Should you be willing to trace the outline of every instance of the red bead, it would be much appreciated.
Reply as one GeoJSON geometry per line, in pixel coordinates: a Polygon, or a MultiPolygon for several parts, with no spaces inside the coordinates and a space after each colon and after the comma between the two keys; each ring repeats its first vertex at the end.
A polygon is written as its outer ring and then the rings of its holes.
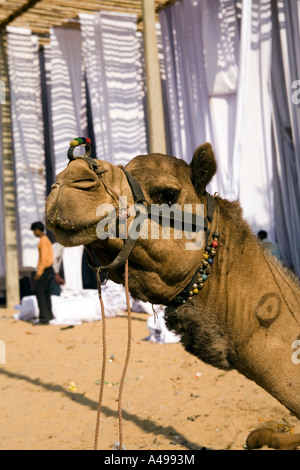
{"type": "Polygon", "coordinates": [[[218,242],[216,241],[212,241],[212,245],[213,247],[217,247],[218,246],[218,242]]]}

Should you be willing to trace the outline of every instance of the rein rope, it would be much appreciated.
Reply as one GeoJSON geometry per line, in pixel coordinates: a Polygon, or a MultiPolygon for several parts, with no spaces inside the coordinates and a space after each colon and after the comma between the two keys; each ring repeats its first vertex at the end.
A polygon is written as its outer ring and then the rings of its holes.
{"type": "MultiPolygon", "coordinates": [[[[98,449],[99,434],[101,418],[101,412],[105,380],[107,356],[106,329],[106,324],[105,309],[102,294],[101,272],[107,272],[118,269],[120,266],[125,265],[125,288],[128,317],[128,328],[127,349],[119,389],[118,397],[119,443],[114,447],[120,450],[124,450],[123,441],[122,399],[124,384],[129,362],[131,352],[132,334],[132,320],[128,279],[129,269],[128,259],[131,252],[135,245],[136,239],[131,238],[127,228],[127,236],[124,241],[124,245],[117,257],[109,265],[105,266],[96,267],[94,261],[92,252],[89,246],[84,246],[90,260],[89,267],[96,273],[98,293],[101,308],[102,324],[102,364],[96,422],[94,441],[94,450],[98,449]]],[[[90,139],[83,137],[79,137],[70,142],[70,146],[68,152],[68,158],[70,162],[77,159],[83,159],[101,180],[106,190],[116,203],[120,200],[120,196],[102,176],[107,170],[100,168],[96,160],[91,156],[91,143],[90,139]],[[77,146],[84,146],[87,152],[83,155],[74,156],[74,151],[77,146]]],[[[137,180],[122,167],[122,170],[126,176],[129,185],[136,205],[141,204],[151,213],[151,207],[146,200],[142,190],[137,180]]],[[[203,221],[206,234],[205,239],[207,243],[215,210],[215,202],[218,196],[216,192],[214,197],[207,193],[207,213],[206,217],[203,221]]],[[[193,284],[194,290],[189,293],[182,291],[188,295],[192,295],[198,293],[198,287],[203,286],[203,282],[207,277],[210,267],[203,269],[202,277],[199,281],[199,284],[193,284]]],[[[218,245],[217,240],[220,235],[216,232],[213,234],[214,240],[211,245],[214,247],[218,245]]],[[[118,216],[128,217],[128,213],[124,213],[125,207],[121,207],[122,214],[118,216]]],[[[198,270],[190,284],[196,283],[194,278],[199,276],[198,270]]],[[[182,298],[179,294],[175,300],[179,300],[182,304],[182,298]]],[[[217,228],[219,223],[219,209],[218,207],[217,228]]],[[[196,223],[192,221],[192,227],[196,223]]],[[[208,264],[206,260],[201,262],[208,264]]]]}
{"type": "Polygon", "coordinates": [[[96,423],[95,433],[94,440],[94,450],[97,450],[98,446],[99,434],[101,411],[103,395],[105,379],[106,367],[107,356],[106,333],[106,324],[105,309],[103,300],[102,296],[101,285],[100,270],[98,269],[96,273],[97,279],[98,294],[101,307],[102,327],[102,367],[99,394],[96,423]]]}
{"type": "MultiPolygon", "coordinates": [[[[90,268],[96,273],[98,294],[101,309],[102,325],[102,363],[98,402],[95,431],[94,436],[94,450],[98,449],[99,434],[100,428],[102,403],[104,390],[107,358],[106,325],[105,307],[104,304],[102,294],[101,271],[105,271],[109,269],[114,269],[118,266],[125,263],[125,288],[128,317],[128,329],[127,350],[119,387],[119,391],[117,400],[118,404],[119,436],[118,449],[123,450],[123,433],[122,410],[122,399],[125,380],[129,362],[131,350],[132,336],[132,322],[130,300],[128,277],[129,272],[128,265],[128,256],[134,245],[129,241],[128,246],[123,256],[110,265],[97,267],[93,266],[93,257],[88,247],[84,247],[91,262],[90,268]],[[125,261],[125,254],[128,255],[125,261]]],[[[95,159],[90,156],[91,152],[90,139],[83,137],[79,137],[70,142],[70,146],[68,152],[68,157],[70,161],[77,159],[83,159],[98,176],[102,181],[106,190],[114,200],[116,204],[121,196],[100,176],[108,170],[103,170],[99,168],[95,159]],[[77,146],[84,146],[86,151],[85,155],[74,156],[74,151],[77,146]]],[[[128,231],[127,233],[127,239],[128,241],[128,231]]]]}
{"type": "MultiPolygon", "coordinates": [[[[102,367],[99,392],[99,396],[97,412],[96,423],[94,438],[94,450],[98,449],[99,434],[100,426],[102,404],[105,380],[107,356],[106,331],[106,322],[104,302],[103,302],[101,286],[102,287],[100,273],[102,268],[98,268],[96,271],[98,291],[98,294],[101,307],[102,321],[102,367]]],[[[123,448],[123,431],[122,408],[122,398],[125,380],[131,353],[132,333],[132,322],[130,301],[128,279],[128,260],[125,261],[125,288],[128,317],[128,327],[127,350],[121,378],[119,387],[118,400],[117,398],[118,406],[119,434],[119,442],[118,447],[121,451],[123,448]]]]}

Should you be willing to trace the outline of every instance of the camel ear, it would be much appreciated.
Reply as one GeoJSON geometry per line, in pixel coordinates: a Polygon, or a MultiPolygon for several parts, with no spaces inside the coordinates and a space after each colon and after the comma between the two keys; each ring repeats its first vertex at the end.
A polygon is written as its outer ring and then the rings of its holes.
{"type": "Polygon", "coordinates": [[[206,187],[216,172],[217,166],[214,154],[210,143],[204,143],[196,149],[190,166],[192,174],[192,181],[197,191],[204,193],[206,187]]]}

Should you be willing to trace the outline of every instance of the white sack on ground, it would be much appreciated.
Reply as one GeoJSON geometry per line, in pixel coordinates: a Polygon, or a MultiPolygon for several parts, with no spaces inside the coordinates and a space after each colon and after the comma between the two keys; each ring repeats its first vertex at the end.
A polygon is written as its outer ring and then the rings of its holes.
{"type": "Polygon", "coordinates": [[[176,335],[172,332],[167,329],[163,313],[161,312],[156,315],[149,317],[147,321],[147,325],[150,335],[147,339],[151,342],[156,342],[161,344],[174,343],[178,343],[180,340],[180,336],[176,335]]]}
{"type": "MultiPolygon", "coordinates": [[[[51,321],[51,324],[67,324],[69,325],[100,320],[102,319],[98,291],[93,289],[86,289],[79,291],[74,290],[71,286],[66,285],[62,287],[62,291],[60,296],[51,296],[52,304],[52,309],[55,319],[51,321]]],[[[125,292],[124,287],[109,282],[104,286],[102,286],[102,294],[105,307],[105,317],[112,317],[126,310],[125,292]]],[[[15,307],[20,312],[15,315],[16,319],[27,321],[33,320],[39,318],[39,310],[36,296],[28,296],[23,298],[20,305],[15,307]]]]}
{"type": "MultiPolygon", "coordinates": [[[[70,325],[101,320],[101,309],[97,290],[93,289],[87,289],[77,290],[67,284],[62,287],[61,296],[51,296],[52,304],[52,308],[55,319],[50,324],[66,324],[70,325]]],[[[108,281],[101,289],[103,299],[105,308],[105,317],[113,317],[127,310],[126,296],[124,286],[108,281]]],[[[19,312],[15,314],[15,319],[26,321],[31,321],[39,318],[39,310],[36,295],[30,295],[22,298],[21,304],[14,307],[19,312]]],[[[132,311],[139,313],[153,314],[153,308],[160,316],[163,312],[163,306],[152,306],[152,304],[131,299],[130,297],[130,306],[132,311]]]]}

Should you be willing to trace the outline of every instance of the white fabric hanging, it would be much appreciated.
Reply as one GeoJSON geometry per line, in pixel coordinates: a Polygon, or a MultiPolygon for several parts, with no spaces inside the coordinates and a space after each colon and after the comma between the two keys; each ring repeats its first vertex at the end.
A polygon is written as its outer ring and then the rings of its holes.
{"type": "Polygon", "coordinates": [[[145,122],[141,81],[141,72],[138,60],[138,42],[136,32],[136,15],[103,12],[98,15],[79,14],[80,18],[86,74],[92,113],[97,157],[115,164],[125,164],[135,156],[139,154],[147,153],[147,148],[145,122]]]}
{"type": "Polygon", "coordinates": [[[216,154],[219,170],[208,189],[212,192],[217,191],[224,197],[231,199],[239,198],[244,210],[244,215],[255,231],[262,227],[267,230],[271,238],[274,234],[274,211],[272,183],[271,120],[271,99],[270,78],[271,56],[271,15],[270,0],[256,0],[243,2],[241,41],[239,37],[234,1],[204,0],[186,0],[160,12],[165,59],[168,96],[167,106],[172,130],[172,149],[175,156],[182,157],[189,162],[196,147],[207,140],[211,142],[216,154]]]}
{"type": "Polygon", "coordinates": [[[243,2],[239,80],[237,98],[237,109],[235,138],[232,162],[232,189],[240,201],[246,218],[255,232],[261,229],[267,230],[270,238],[274,240],[274,204],[272,154],[271,121],[272,106],[271,77],[272,25],[270,0],[252,0],[252,2],[243,2]]]}
{"type": "Polygon", "coordinates": [[[201,29],[201,9],[196,1],[189,1],[179,2],[160,13],[160,20],[162,31],[162,38],[165,60],[166,88],[167,104],[171,131],[172,147],[172,154],[189,162],[197,146],[206,141],[212,142],[212,131],[211,118],[209,110],[209,99],[204,65],[203,48],[203,39],[201,29]]]}
{"type": "Polygon", "coordinates": [[[300,123],[299,116],[300,104],[299,95],[292,85],[299,78],[300,62],[299,23],[300,13],[299,2],[289,2],[278,0],[276,6],[273,10],[273,45],[272,68],[273,106],[273,126],[274,138],[273,142],[274,168],[275,217],[277,241],[280,247],[284,263],[288,266],[294,267],[296,273],[300,278],[300,247],[299,243],[300,223],[300,161],[299,156],[300,148],[299,135],[300,123]],[[296,96],[292,96],[296,91],[296,96]]]}
{"type": "Polygon", "coordinates": [[[45,161],[44,150],[44,135],[40,89],[40,74],[38,54],[38,44],[36,38],[32,36],[30,31],[26,29],[7,27],[8,61],[9,69],[13,140],[16,186],[17,217],[19,226],[20,260],[21,267],[36,267],[38,254],[37,247],[37,242],[30,229],[31,223],[39,220],[44,221],[44,209],[46,194],[45,161]]]}
{"type": "Polygon", "coordinates": [[[228,187],[229,176],[228,171],[229,163],[232,153],[235,124],[236,92],[237,87],[239,43],[235,6],[233,1],[188,0],[176,4],[172,7],[161,12],[160,17],[165,65],[164,73],[166,77],[166,103],[171,132],[171,153],[190,162],[195,148],[207,140],[212,143],[218,162],[218,172],[208,189],[212,192],[218,191],[226,198],[228,187]]]}
{"type": "Polygon", "coordinates": [[[101,19],[100,15],[95,16],[91,15],[80,14],[83,53],[85,57],[84,61],[89,92],[89,96],[92,113],[96,152],[98,157],[109,162],[113,163],[113,156],[111,152],[112,142],[111,144],[112,136],[110,125],[108,98],[107,87],[105,75],[101,19]]]}
{"type": "Polygon", "coordinates": [[[62,171],[66,166],[68,162],[67,157],[67,152],[70,141],[79,136],[86,136],[87,126],[86,101],[84,77],[84,68],[81,50],[81,34],[79,30],[58,28],[50,28],[50,46],[51,84],[51,106],[53,137],[53,143],[55,163],[55,170],[56,174],[62,171]]]}
{"type": "Polygon", "coordinates": [[[82,264],[83,246],[79,246],[75,247],[65,247],[64,249],[62,258],[63,258],[64,275],[66,286],[70,287],[74,292],[78,292],[83,289],[82,274],[82,264]]]}
{"type": "MultiPolygon", "coordinates": [[[[68,165],[67,153],[70,141],[79,136],[86,136],[87,128],[87,115],[83,59],[81,49],[81,35],[80,30],[56,28],[51,28],[50,33],[50,46],[45,56],[46,66],[51,72],[50,76],[51,84],[51,110],[53,137],[53,145],[55,168],[55,174],[61,172],[68,165]]],[[[73,247],[65,250],[63,259],[67,258],[64,264],[64,272],[65,278],[72,289],[76,292],[82,289],[82,274],[81,265],[82,247],[73,247]]]]}
{"type": "Polygon", "coordinates": [[[208,189],[213,193],[217,191],[225,197],[232,198],[230,174],[231,162],[233,152],[236,118],[236,107],[238,79],[239,51],[240,40],[236,14],[235,0],[223,0],[217,1],[203,0],[193,5],[201,8],[201,29],[203,37],[203,47],[204,65],[208,91],[210,111],[212,123],[213,147],[218,163],[218,171],[208,189]]]}
{"type": "Polygon", "coordinates": [[[207,0],[197,1],[193,1],[193,7],[197,8],[201,7],[201,30],[203,39],[204,51],[203,49],[205,71],[209,96],[221,96],[237,92],[238,68],[239,38],[235,4],[234,0],[221,0],[215,1],[207,0]]]}
{"type": "MultiPolygon", "coordinates": [[[[3,182],[2,165],[2,141],[1,137],[2,133],[1,124],[1,102],[0,105],[0,181],[1,185],[0,196],[0,212],[1,216],[0,231],[0,278],[5,276],[5,245],[4,224],[4,212],[3,199],[2,186],[3,182]]],[[[1,81],[1,77],[0,75],[0,79],[1,81]]]]}

